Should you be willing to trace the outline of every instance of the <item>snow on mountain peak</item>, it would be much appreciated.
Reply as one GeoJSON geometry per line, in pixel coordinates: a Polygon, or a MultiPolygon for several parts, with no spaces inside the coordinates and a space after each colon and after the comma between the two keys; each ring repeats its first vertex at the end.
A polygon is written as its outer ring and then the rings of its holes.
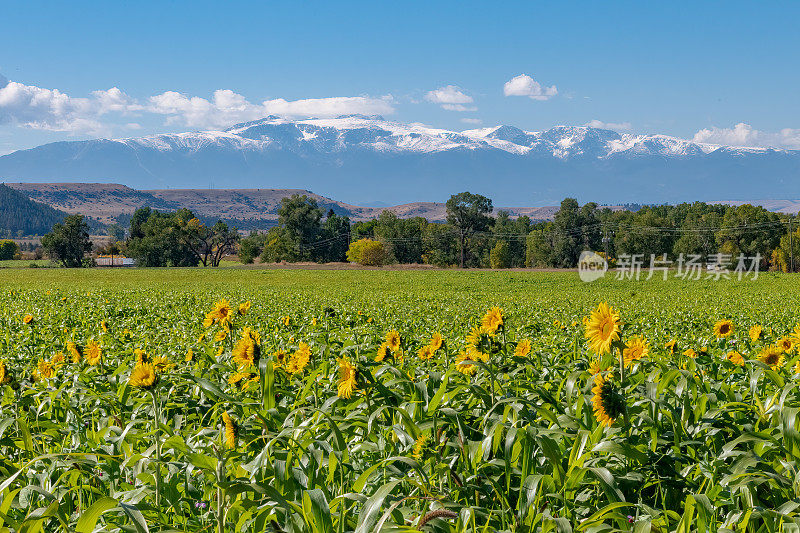
{"type": "Polygon", "coordinates": [[[429,153],[456,150],[497,150],[511,154],[562,159],[581,158],[603,159],[622,156],[635,157],[653,155],[679,157],[708,154],[721,149],[734,153],[754,153],[767,149],[730,147],[701,143],[664,135],[648,135],[625,133],[585,126],[557,126],[544,131],[532,132],[508,125],[457,131],[435,128],[419,123],[404,123],[388,120],[378,115],[351,114],[330,118],[314,118],[295,120],[272,115],[262,119],[234,125],[223,131],[209,131],[159,135],[119,140],[127,144],[136,144],[164,151],[176,148],[194,150],[213,144],[235,145],[248,150],[285,150],[303,153],[335,153],[350,149],[371,150],[384,153],[429,153]]]}

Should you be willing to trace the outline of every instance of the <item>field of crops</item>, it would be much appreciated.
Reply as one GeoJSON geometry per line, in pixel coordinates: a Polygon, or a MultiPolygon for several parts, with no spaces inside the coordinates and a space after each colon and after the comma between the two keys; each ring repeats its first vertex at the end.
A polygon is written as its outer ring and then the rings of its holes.
{"type": "Polygon", "coordinates": [[[800,524],[800,353],[800,293],[797,277],[764,273],[755,281],[579,281],[576,273],[247,270],[0,270],[0,531],[28,532],[155,531],[217,532],[534,531],[797,531],[800,524]]]}

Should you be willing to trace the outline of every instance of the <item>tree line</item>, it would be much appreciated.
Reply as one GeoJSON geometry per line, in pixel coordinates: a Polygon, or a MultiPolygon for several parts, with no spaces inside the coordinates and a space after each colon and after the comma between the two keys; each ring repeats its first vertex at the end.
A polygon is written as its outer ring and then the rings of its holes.
{"type": "MultiPolygon", "coordinates": [[[[800,270],[800,231],[793,217],[750,205],[732,206],[699,202],[675,205],[631,206],[627,209],[614,209],[591,203],[580,205],[573,197],[563,200],[552,221],[533,221],[527,215],[514,218],[506,211],[493,212],[492,200],[482,195],[464,192],[452,196],[446,203],[446,221],[433,223],[421,217],[401,218],[388,209],[372,220],[355,222],[328,209],[327,214],[312,197],[296,195],[282,199],[278,212],[278,224],[266,231],[253,231],[244,238],[222,221],[206,226],[187,208],[169,214],[144,207],[133,213],[127,235],[120,227],[100,253],[124,254],[135,259],[139,266],[218,266],[225,255],[236,254],[241,262],[356,262],[364,264],[421,263],[441,266],[508,268],[535,267],[575,268],[582,250],[599,251],[613,263],[619,256],[638,254],[648,261],[651,256],[699,255],[704,261],[717,253],[763,257],[762,266],[785,271],[800,270]]],[[[74,215],[52,229],[56,237],[43,238],[43,245],[52,258],[72,254],[64,266],[83,264],[88,242],[88,225],[74,215]],[[71,246],[63,246],[70,231],[74,235],[71,246]]]]}

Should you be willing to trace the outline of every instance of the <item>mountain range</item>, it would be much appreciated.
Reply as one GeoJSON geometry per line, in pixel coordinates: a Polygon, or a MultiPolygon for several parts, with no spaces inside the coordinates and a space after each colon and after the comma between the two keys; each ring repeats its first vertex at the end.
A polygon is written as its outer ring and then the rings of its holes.
{"type": "Polygon", "coordinates": [[[360,205],[384,202],[392,205],[423,200],[445,201],[452,193],[468,190],[489,196],[499,205],[557,205],[565,196],[601,203],[658,203],[702,200],[800,197],[800,151],[710,145],[667,136],[630,134],[583,126],[561,126],[537,133],[506,125],[458,132],[384,120],[378,116],[347,115],[332,119],[293,120],[272,116],[219,131],[188,132],[131,138],[57,142],[0,156],[0,181],[125,183],[134,189],[205,189],[210,188],[305,189],[360,205]]]}

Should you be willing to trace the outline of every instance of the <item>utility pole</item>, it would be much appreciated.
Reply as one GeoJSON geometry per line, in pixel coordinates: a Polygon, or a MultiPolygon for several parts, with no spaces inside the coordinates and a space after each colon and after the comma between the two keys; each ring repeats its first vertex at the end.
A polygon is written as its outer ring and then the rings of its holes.
{"type": "Polygon", "coordinates": [[[606,229],[605,234],[605,235],[602,240],[604,244],[605,250],[605,256],[606,262],[610,262],[609,251],[609,245],[610,239],[608,236],[608,232],[606,229]]]}

